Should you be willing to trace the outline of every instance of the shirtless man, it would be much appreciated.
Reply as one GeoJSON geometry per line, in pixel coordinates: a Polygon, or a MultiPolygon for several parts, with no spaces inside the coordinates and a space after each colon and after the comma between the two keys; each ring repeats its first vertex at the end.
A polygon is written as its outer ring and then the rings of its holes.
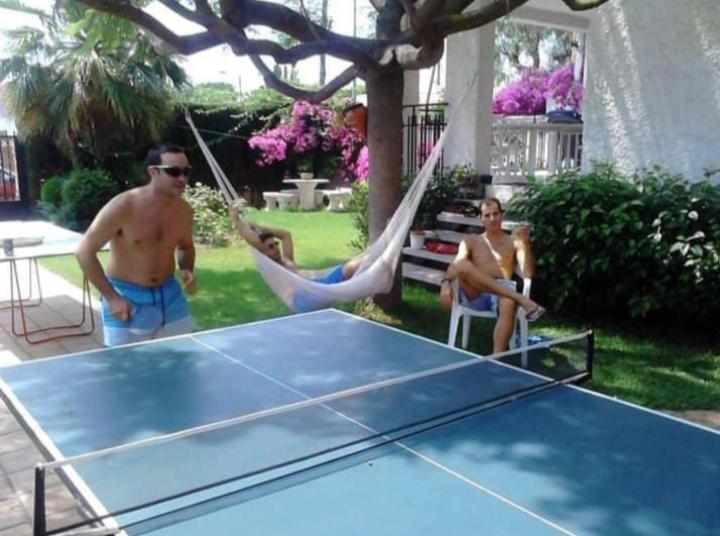
{"type": "Polygon", "coordinates": [[[179,284],[175,278],[175,255],[186,294],[192,294],[197,290],[193,272],[195,255],[192,233],[193,210],[181,197],[189,178],[191,169],[184,151],[179,147],[167,144],[149,151],[147,161],[148,184],[117,195],[102,208],[83,237],[76,250],[76,257],[85,275],[101,293],[105,345],[110,346],[190,332],[193,328],[187,303],[179,284]],[[100,263],[97,253],[109,241],[111,254],[105,271],[100,263]]]}
{"type": "Polygon", "coordinates": [[[442,306],[449,310],[452,304],[452,279],[458,279],[460,292],[464,293],[471,307],[481,310],[494,310],[498,316],[493,335],[493,352],[507,351],[513,328],[517,304],[524,308],[528,322],[536,321],[544,312],[544,308],[516,291],[512,278],[516,261],[525,277],[532,277],[535,267],[535,261],[529,239],[528,229],[524,227],[517,228],[512,238],[501,229],[503,214],[500,202],[494,198],[486,198],[481,205],[481,220],[485,228],[485,233],[469,236],[461,242],[457,255],[447,271],[447,276],[442,283],[440,297],[442,306]]]}

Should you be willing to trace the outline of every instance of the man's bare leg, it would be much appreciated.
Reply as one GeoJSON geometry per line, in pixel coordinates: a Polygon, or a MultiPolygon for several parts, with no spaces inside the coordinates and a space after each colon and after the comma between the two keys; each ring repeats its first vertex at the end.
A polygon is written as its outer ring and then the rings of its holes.
{"type": "Polygon", "coordinates": [[[497,319],[493,333],[493,352],[495,353],[508,350],[515,320],[516,306],[515,302],[507,298],[500,298],[498,302],[498,314],[497,319]]]}
{"type": "Polygon", "coordinates": [[[365,259],[367,255],[363,254],[357,257],[346,262],[343,266],[343,280],[346,280],[352,277],[357,270],[365,259]]]}
{"type": "Polygon", "coordinates": [[[504,298],[509,298],[525,309],[526,313],[534,311],[540,307],[539,304],[517,292],[509,289],[500,284],[492,277],[486,275],[481,272],[473,265],[471,261],[463,260],[454,265],[448,270],[448,274],[452,277],[458,277],[461,286],[465,291],[470,290],[469,296],[472,297],[482,292],[488,292],[504,298]]]}

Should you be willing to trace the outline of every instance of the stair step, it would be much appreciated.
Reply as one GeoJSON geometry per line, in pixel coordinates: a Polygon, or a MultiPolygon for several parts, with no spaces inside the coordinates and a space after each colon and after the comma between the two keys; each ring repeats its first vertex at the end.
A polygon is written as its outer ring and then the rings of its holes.
{"type": "Polygon", "coordinates": [[[443,278],[446,276],[444,271],[417,265],[410,263],[402,263],[402,272],[403,278],[410,279],[418,281],[439,287],[443,278]]]}
{"type": "Polygon", "coordinates": [[[403,247],[403,254],[409,256],[441,262],[449,264],[453,260],[455,256],[450,254],[444,254],[436,253],[423,249],[414,248],[408,247],[403,247]]]}
{"type": "Polygon", "coordinates": [[[459,243],[463,241],[467,235],[467,233],[462,233],[454,231],[448,230],[443,230],[439,229],[432,232],[437,236],[437,239],[447,242],[459,243]]]}
{"type": "MultiPolygon", "coordinates": [[[[464,215],[448,212],[442,212],[437,215],[437,221],[446,223],[450,223],[460,225],[465,225],[475,227],[481,230],[484,228],[479,218],[478,217],[462,216],[464,215]]],[[[509,232],[520,226],[526,226],[531,229],[532,225],[526,222],[513,221],[509,220],[504,220],[502,224],[502,229],[509,232]]]]}

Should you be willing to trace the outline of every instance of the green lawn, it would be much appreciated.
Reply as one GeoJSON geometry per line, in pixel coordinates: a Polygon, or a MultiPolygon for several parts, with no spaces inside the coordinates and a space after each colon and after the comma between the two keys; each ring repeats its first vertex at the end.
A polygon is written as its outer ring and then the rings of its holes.
{"type": "MultiPolygon", "coordinates": [[[[596,362],[593,381],[587,386],[598,391],[647,406],[675,410],[720,408],[720,347],[698,334],[626,325],[596,327],[596,362]]],[[[245,244],[239,243],[229,247],[212,249],[198,247],[196,269],[199,291],[189,302],[197,328],[205,329],[287,315],[289,311],[266,287],[255,269],[254,262],[245,244]]],[[[253,215],[257,223],[286,227],[293,231],[298,265],[306,268],[327,267],[349,258],[354,253],[348,244],[354,236],[351,214],[264,212],[253,215]]],[[[361,304],[342,304],[337,307],[443,342],[447,340],[449,314],[440,309],[435,293],[423,287],[409,284],[404,287],[403,304],[395,312],[385,313],[361,304]]],[[[555,337],[591,328],[579,319],[562,319],[549,313],[539,323],[532,326],[531,332],[555,337]]],[[[66,257],[43,261],[43,265],[78,285],[81,275],[73,258],[66,257]]],[[[482,353],[489,353],[492,322],[475,321],[469,349],[482,353]]]]}

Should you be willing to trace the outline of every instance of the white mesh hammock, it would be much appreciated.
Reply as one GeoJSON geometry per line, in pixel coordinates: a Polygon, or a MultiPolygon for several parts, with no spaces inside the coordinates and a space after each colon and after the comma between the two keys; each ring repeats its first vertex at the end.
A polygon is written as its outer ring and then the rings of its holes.
{"type": "MultiPolygon", "coordinates": [[[[321,277],[333,268],[315,271],[303,270],[295,272],[276,262],[254,248],[251,249],[259,271],[265,282],[282,301],[294,312],[303,312],[325,308],[336,302],[350,302],[389,292],[393,284],[395,273],[405,240],[425,190],[440,156],[450,128],[465,99],[474,83],[474,78],[460,100],[447,125],[383,232],[365,252],[365,259],[351,278],[336,284],[326,284],[315,282],[312,278],[321,277]]],[[[240,200],[237,193],[215,159],[186,111],[186,119],[205,157],[225,199],[231,205],[240,200]]]]}

